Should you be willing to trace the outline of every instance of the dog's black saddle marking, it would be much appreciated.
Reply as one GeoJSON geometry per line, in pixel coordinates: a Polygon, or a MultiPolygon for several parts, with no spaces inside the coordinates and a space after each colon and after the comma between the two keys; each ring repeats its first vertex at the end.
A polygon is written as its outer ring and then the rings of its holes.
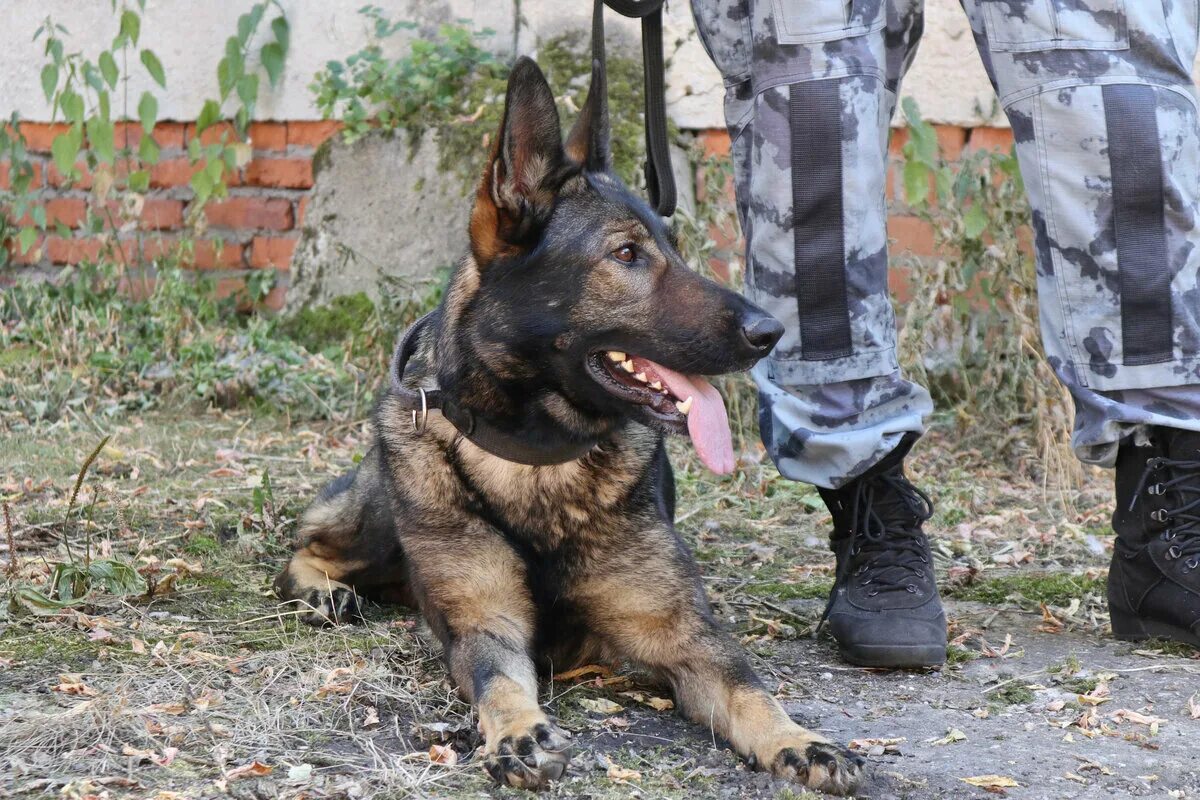
{"type": "Polygon", "coordinates": [[[596,446],[597,440],[578,441],[561,437],[553,439],[542,436],[535,437],[507,432],[492,424],[461,405],[444,389],[410,389],[403,385],[404,371],[417,346],[420,332],[437,312],[433,311],[418,319],[402,336],[395,349],[389,369],[391,394],[408,410],[412,412],[414,428],[418,432],[424,429],[426,415],[432,411],[438,411],[466,438],[478,447],[504,460],[532,466],[546,466],[564,463],[581,458],[596,446]]]}

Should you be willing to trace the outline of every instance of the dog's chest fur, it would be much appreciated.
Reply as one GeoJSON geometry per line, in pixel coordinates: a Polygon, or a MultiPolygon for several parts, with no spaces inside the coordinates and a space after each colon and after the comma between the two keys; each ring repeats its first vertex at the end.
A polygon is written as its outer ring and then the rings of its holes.
{"type": "Polygon", "coordinates": [[[508,462],[482,450],[463,437],[441,416],[431,417],[424,433],[413,432],[408,412],[390,408],[387,399],[381,405],[376,419],[394,475],[403,476],[396,486],[419,517],[438,519],[469,513],[484,519],[520,544],[546,554],[564,548],[575,551],[602,548],[646,527],[656,514],[650,468],[660,441],[660,435],[632,422],[581,459],[557,465],[534,467],[508,462]]]}

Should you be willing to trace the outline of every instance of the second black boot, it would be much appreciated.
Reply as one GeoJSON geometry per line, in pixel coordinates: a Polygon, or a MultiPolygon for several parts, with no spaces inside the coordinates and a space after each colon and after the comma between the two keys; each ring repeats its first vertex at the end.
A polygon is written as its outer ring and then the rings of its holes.
{"type": "Polygon", "coordinates": [[[1108,580],[1108,597],[1113,633],[1119,639],[1137,640],[1158,636],[1200,647],[1200,433],[1156,426],[1140,437],[1130,436],[1119,445],[1116,467],[1116,508],[1112,523],[1117,535],[1108,580]]]}
{"type": "Polygon", "coordinates": [[[947,642],[946,618],[938,596],[929,543],[921,526],[932,514],[931,500],[905,477],[902,461],[918,437],[910,433],[894,451],[862,475],[838,489],[819,489],[834,519],[834,531],[830,541],[837,563],[835,582],[824,617],[844,659],[853,664],[872,667],[933,667],[945,662],[947,642]]]}

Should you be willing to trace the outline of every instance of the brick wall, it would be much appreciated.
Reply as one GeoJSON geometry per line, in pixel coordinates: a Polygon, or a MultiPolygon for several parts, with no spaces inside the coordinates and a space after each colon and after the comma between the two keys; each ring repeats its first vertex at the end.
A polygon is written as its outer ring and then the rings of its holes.
{"type": "MultiPolygon", "coordinates": [[[[313,181],[312,161],[316,148],[338,130],[334,122],[295,121],[253,123],[249,131],[253,157],[229,182],[229,197],[207,203],[195,247],[182,266],[209,272],[216,280],[218,294],[227,295],[243,287],[245,278],[252,270],[276,270],[276,287],[264,304],[279,309],[288,283],[288,271],[313,181]]],[[[66,129],[62,124],[22,123],[21,127],[34,165],[33,189],[46,210],[48,231],[27,254],[13,253],[13,261],[24,269],[44,272],[97,259],[105,242],[84,228],[88,205],[95,203],[92,178],[81,159],[77,165],[83,177],[70,184],[54,166],[50,155],[52,140],[66,129]],[[66,237],[54,229],[59,222],[70,230],[66,237]]],[[[152,134],[161,151],[159,162],[150,168],[150,187],[133,229],[115,234],[125,259],[133,259],[139,240],[146,259],[177,250],[194,196],[188,183],[195,169],[189,162],[185,144],[195,136],[195,125],[182,122],[158,122],[152,134]]],[[[126,134],[134,148],[142,131],[139,123],[118,123],[115,146],[122,149],[126,134]]],[[[200,138],[202,144],[211,143],[232,129],[225,123],[208,128],[200,138]]],[[[0,161],[0,188],[9,188],[9,164],[0,161]]]]}
{"type": "MultiPolygon", "coordinates": [[[[313,183],[312,160],[316,148],[338,130],[335,122],[257,122],[250,127],[253,158],[231,181],[228,198],[211,201],[204,211],[205,225],[187,267],[207,271],[217,279],[217,291],[223,295],[237,291],[252,270],[276,270],[277,286],[264,303],[270,308],[280,308],[288,283],[288,272],[313,183]]],[[[14,262],[43,272],[97,258],[102,241],[81,228],[92,196],[90,174],[68,186],[51,162],[50,144],[64,126],[41,123],[23,123],[22,128],[35,164],[34,185],[51,226],[60,221],[72,231],[66,238],[52,231],[24,256],[15,255],[14,262]]],[[[188,184],[193,171],[186,154],[186,141],[195,134],[191,123],[160,122],[153,132],[162,154],[151,172],[150,187],[135,230],[118,234],[127,258],[133,255],[133,241],[141,237],[148,258],[173,249],[181,236],[193,194],[188,184]]],[[[921,258],[934,255],[932,230],[906,207],[894,188],[900,183],[901,151],[907,133],[897,129],[892,135],[887,193],[891,209],[888,231],[893,241],[893,255],[908,252],[921,258]]],[[[935,126],[944,155],[955,160],[968,148],[1010,148],[1013,139],[1008,129],[935,126]]],[[[725,271],[727,259],[740,253],[742,245],[731,228],[712,231],[718,246],[713,266],[719,273],[725,271]]],[[[709,130],[698,133],[708,154],[728,155],[730,141],[725,130],[709,130]]],[[[902,301],[908,293],[905,270],[892,270],[892,285],[902,301]]],[[[229,128],[218,125],[203,132],[201,143],[211,142],[229,128]]],[[[8,187],[8,165],[0,161],[0,188],[8,187]]],[[[135,144],[141,125],[129,123],[129,135],[135,144]]],[[[118,129],[117,147],[125,130],[118,129]]],[[[725,192],[732,201],[732,185],[725,192]]]]}

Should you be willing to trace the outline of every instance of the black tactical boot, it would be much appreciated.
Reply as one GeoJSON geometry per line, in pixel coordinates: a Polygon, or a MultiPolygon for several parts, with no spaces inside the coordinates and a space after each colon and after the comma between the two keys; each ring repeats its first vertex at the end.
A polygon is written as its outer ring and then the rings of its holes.
{"type": "Polygon", "coordinates": [[[904,477],[903,459],[918,437],[911,434],[905,437],[900,446],[867,472],[837,490],[819,490],[835,519],[831,545],[836,555],[837,570],[834,587],[824,616],[844,658],[855,665],[875,667],[927,667],[941,665],[946,659],[946,620],[937,592],[930,548],[921,526],[932,514],[932,501],[904,477]]]}
{"type": "Polygon", "coordinates": [[[1120,443],[1116,467],[1116,508],[1112,523],[1117,535],[1108,581],[1108,597],[1113,633],[1119,639],[1140,640],[1156,635],[1200,647],[1200,433],[1155,426],[1143,442],[1132,436],[1120,443]]]}

